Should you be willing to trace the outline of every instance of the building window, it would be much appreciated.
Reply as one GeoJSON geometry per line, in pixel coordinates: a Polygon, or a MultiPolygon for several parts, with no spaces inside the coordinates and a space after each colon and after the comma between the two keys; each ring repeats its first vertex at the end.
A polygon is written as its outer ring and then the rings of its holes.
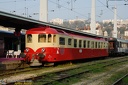
{"type": "Polygon", "coordinates": [[[59,39],[59,44],[61,45],[65,45],[65,38],[61,37],[59,39]]]}
{"type": "Polygon", "coordinates": [[[38,37],[38,42],[41,42],[42,43],[46,42],[46,34],[39,34],[38,37]]]}
{"type": "Polygon", "coordinates": [[[33,35],[29,34],[27,36],[27,43],[32,43],[32,36],[33,35]]]}

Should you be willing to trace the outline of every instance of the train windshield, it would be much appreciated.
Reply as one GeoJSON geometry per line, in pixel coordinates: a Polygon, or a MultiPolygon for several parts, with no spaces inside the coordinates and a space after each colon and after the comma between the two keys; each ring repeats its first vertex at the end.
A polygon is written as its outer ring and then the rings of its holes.
{"type": "Polygon", "coordinates": [[[39,34],[38,37],[38,42],[41,43],[45,43],[46,41],[46,34],[39,34]]]}
{"type": "Polygon", "coordinates": [[[56,41],[56,35],[48,34],[39,34],[38,37],[38,42],[41,43],[55,43],[56,41]]]}
{"type": "Polygon", "coordinates": [[[27,43],[32,43],[32,36],[33,35],[29,34],[27,36],[27,43]]]}

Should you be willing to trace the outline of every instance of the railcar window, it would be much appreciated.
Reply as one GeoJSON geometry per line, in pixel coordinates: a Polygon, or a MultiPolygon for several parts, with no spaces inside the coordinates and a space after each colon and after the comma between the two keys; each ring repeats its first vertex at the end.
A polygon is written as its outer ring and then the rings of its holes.
{"type": "Polygon", "coordinates": [[[77,39],[74,39],[74,47],[77,47],[77,39]]]}
{"type": "Polygon", "coordinates": [[[98,42],[98,48],[100,48],[100,42],[98,42]]]}
{"type": "Polygon", "coordinates": [[[87,46],[88,49],[90,46],[90,41],[88,41],[87,46]]]}
{"type": "Polygon", "coordinates": [[[42,42],[40,43],[44,42],[42,43],[46,42],[46,34],[39,34],[38,37],[38,42],[42,42]]]}
{"type": "Polygon", "coordinates": [[[104,48],[106,48],[106,43],[104,43],[104,48]]]}
{"type": "Polygon", "coordinates": [[[92,40],[91,44],[91,48],[94,48],[94,42],[92,40]]]}
{"type": "Polygon", "coordinates": [[[80,49],[82,47],[81,43],[82,45],[82,40],[79,40],[79,45],[80,49]]]}
{"type": "Polygon", "coordinates": [[[72,41],[72,39],[70,37],[68,40],[68,45],[71,45],[72,41]]]}
{"type": "Polygon", "coordinates": [[[122,44],[123,43],[119,42],[119,46],[121,49],[122,44]]]}
{"type": "Polygon", "coordinates": [[[56,41],[56,35],[53,35],[53,43],[57,42],[56,41]]]}
{"type": "Polygon", "coordinates": [[[48,34],[48,43],[51,43],[52,39],[52,38],[51,34],[48,34]]]}
{"type": "Polygon", "coordinates": [[[95,42],[95,48],[97,48],[97,42],[95,42]]]}
{"type": "Polygon", "coordinates": [[[114,43],[113,42],[109,42],[109,49],[114,49],[113,45],[114,47],[114,43]]]}
{"type": "Polygon", "coordinates": [[[32,43],[32,36],[33,35],[29,34],[27,36],[27,43],[32,43]]]}
{"type": "Polygon", "coordinates": [[[123,48],[123,43],[121,43],[121,47],[123,48]]]}
{"type": "Polygon", "coordinates": [[[95,48],[95,42],[93,40],[93,48],[95,48]]]}
{"type": "Polygon", "coordinates": [[[127,48],[127,43],[125,43],[125,48],[127,48]]]}
{"type": "Polygon", "coordinates": [[[84,48],[86,48],[86,41],[85,39],[83,44],[84,48]]]}
{"type": "Polygon", "coordinates": [[[101,42],[101,48],[103,48],[103,42],[101,42]]]}
{"type": "Polygon", "coordinates": [[[61,37],[59,39],[59,44],[61,45],[65,45],[65,38],[61,37]]]}

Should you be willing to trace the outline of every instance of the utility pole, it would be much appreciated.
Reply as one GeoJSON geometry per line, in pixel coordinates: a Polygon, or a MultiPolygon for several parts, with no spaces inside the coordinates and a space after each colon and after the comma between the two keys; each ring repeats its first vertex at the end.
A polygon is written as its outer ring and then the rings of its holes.
{"type": "Polygon", "coordinates": [[[48,0],[40,0],[40,5],[39,18],[40,21],[48,22],[48,0]]]}
{"type": "Polygon", "coordinates": [[[92,4],[91,13],[91,26],[90,24],[91,29],[91,33],[95,34],[96,32],[96,27],[95,14],[95,7],[96,9],[95,4],[95,0],[92,0],[92,4]]]}

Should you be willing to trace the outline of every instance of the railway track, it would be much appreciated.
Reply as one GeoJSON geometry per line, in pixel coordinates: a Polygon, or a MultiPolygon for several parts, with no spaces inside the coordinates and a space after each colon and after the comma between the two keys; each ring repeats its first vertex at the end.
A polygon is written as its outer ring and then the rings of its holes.
{"type": "Polygon", "coordinates": [[[37,67],[39,68],[26,68],[18,69],[14,70],[16,69],[12,70],[2,71],[0,74],[0,76],[5,77],[11,76],[15,74],[16,76],[16,74],[25,72],[38,70],[43,69],[41,68],[37,67]]]}
{"type": "MultiPolygon", "coordinates": [[[[117,58],[109,60],[102,61],[96,62],[98,61],[91,63],[90,63],[86,65],[82,65],[74,68],[66,69],[59,71],[56,72],[43,74],[37,77],[33,77],[28,79],[23,80],[26,81],[32,81],[36,83],[39,82],[41,82],[41,85],[47,85],[51,84],[55,82],[62,81],[65,79],[78,76],[81,75],[91,73],[96,70],[100,70],[99,69],[108,67],[114,65],[121,63],[123,63],[127,61],[128,61],[128,57],[123,57],[121,58],[117,58]]],[[[9,83],[8,85],[12,84],[12,85],[15,83],[13,82],[14,83],[9,83]]],[[[86,83],[92,83],[90,82],[92,81],[88,82],[86,83]]],[[[95,80],[97,79],[94,79],[91,81],[95,80]]],[[[105,76],[104,74],[103,76],[105,76]]]]}
{"type": "MultiPolygon", "coordinates": [[[[41,81],[43,85],[47,85],[51,84],[52,85],[52,82],[54,85],[54,82],[59,82],[64,80],[65,79],[78,76],[81,75],[83,75],[84,73],[84,75],[92,72],[101,68],[103,68],[113,65],[127,61],[128,60],[123,59],[125,60],[117,60],[116,62],[110,63],[103,62],[101,63],[90,65],[85,68],[82,67],[70,70],[66,70],[61,72],[55,73],[54,72],[54,76],[53,74],[51,79],[51,76],[47,75],[49,76],[44,76],[42,77],[47,79],[48,80],[43,80],[45,79],[41,80],[41,81]],[[97,67],[98,64],[105,64],[103,65],[99,67],[100,66],[97,67]]],[[[95,78],[88,82],[83,84],[84,85],[85,84],[86,85],[94,81],[95,80],[102,78],[101,77],[101,75],[100,78],[95,78]]],[[[103,75],[102,77],[106,75],[108,74],[103,75]]],[[[36,80],[38,80],[37,78],[36,80]]],[[[68,80],[67,82],[69,82],[68,80]]]]}
{"type": "Polygon", "coordinates": [[[128,78],[128,73],[126,74],[122,77],[115,81],[112,85],[128,85],[128,84],[123,83],[123,78],[124,80],[127,76],[128,78]]]}

